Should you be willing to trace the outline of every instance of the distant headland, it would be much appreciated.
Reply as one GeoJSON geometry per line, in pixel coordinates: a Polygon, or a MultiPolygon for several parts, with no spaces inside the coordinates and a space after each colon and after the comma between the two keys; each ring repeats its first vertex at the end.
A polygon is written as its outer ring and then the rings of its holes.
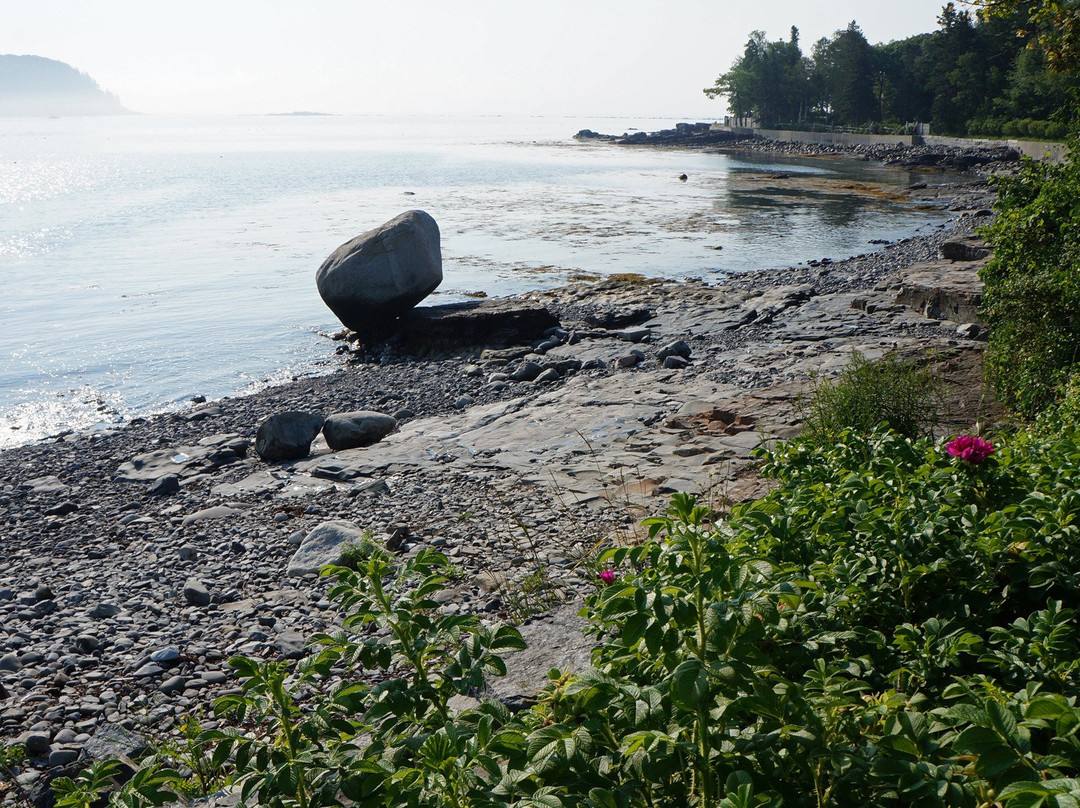
{"type": "Polygon", "coordinates": [[[121,104],[117,96],[102,89],[92,77],[61,61],[31,55],[0,55],[0,116],[73,116],[130,114],[121,104]]]}

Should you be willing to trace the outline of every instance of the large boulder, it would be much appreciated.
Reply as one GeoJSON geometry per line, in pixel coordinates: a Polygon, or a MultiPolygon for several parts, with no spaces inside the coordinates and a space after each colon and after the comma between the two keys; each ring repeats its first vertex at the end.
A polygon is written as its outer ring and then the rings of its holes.
{"type": "Polygon", "coordinates": [[[311,443],[318,435],[323,425],[323,417],[312,413],[298,412],[282,412],[269,417],[258,428],[255,446],[260,457],[267,462],[275,462],[302,459],[309,455],[311,443]]]}
{"type": "Polygon", "coordinates": [[[346,327],[360,333],[369,332],[398,318],[430,294],[442,282],[442,266],[439,228],[434,219],[424,211],[412,210],[404,213],[381,226],[358,236],[340,247],[326,259],[316,273],[317,288],[322,299],[346,327]]]}
{"type": "Polygon", "coordinates": [[[327,418],[322,429],[325,440],[330,449],[334,451],[363,447],[374,444],[394,430],[397,426],[397,420],[391,416],[371,411],[355,411],[331,415],[327,418]]]}

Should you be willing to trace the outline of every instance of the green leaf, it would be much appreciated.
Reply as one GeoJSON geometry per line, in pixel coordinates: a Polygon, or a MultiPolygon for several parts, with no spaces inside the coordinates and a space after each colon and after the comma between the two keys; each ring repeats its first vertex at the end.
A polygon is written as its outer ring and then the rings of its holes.
{"type": "Polygon", "coordinates": [[[992,779],[1016,765],[1020,760],[1020,756],[1012,749],[1002,744],[989,749],[979,756],[975,765],[976,772],[985,778],[992,779]]]}
{"type": "Polygon", "coordinates": [[[695,710],[707,700],[710,692],[708,672],[698,659],[690,659],[681,663],[676,668],[671,677],[671,694],[672,700],[677,706],[690,710],[695,710]]]}

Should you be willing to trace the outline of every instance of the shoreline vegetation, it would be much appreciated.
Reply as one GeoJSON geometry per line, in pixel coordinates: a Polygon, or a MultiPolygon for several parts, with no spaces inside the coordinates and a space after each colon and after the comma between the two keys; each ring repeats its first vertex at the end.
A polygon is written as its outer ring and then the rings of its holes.
{"type": "MultiPolygon", "coordinates": [[[[800,395],[848,365],[854,352],[871,360],[893,355],[913,359],[942,381],[947,404],[939,435],[974,430],[1004,414],[980,384],[985,329],[978,321],[978,270],[988,260],[977,230],[989,221],[994,194],[983,176],[942,173],[942,183],[907,189],[909,200],[946,207],[956,217],[933,234],[904,239],[875,252],[797,267],[765,269],[713,284],[620,277],[516,296],[512,304],[548,310],[559,322],[540,333],[460,345],[445,337],[424,344],[339,342],[340,371],[131,423],[119,430],[65,436],[0,452],[0,505],[5,521],[5,567],[0,576],[0,714],[3,735],[27,751],[3,800],[10,804],[97,759],[135,753],[145,737],[180,744],[190,715],[206,713],[212,699],[241,692],[229,658],[237,654],[290,664],[305,654],[304,639],[340,625],[325,582],[311,573],[289,574],[289,563],[312,530],[340,519],[400,560],[446,555],[445,590],[437,596],[436,613],[496,624],[512,619],[539,655],[528,656],[487,693],[507,704],[527,703],[552,665],[582,664],[595,640],[574,636],[581,599],[596,591],[606,552],[641,543],[641,518],[661,515],[672,493],[695,493],[721,515],[774,487],[757,472],[756,447],[798,434],[800,395]],[[371,448],[334,452],[317,442],[309,459],[267,464],[250,448],[258,425],[273,413],[294,410],[328,413],[362,409],[395,414],[400,429],[371,448]]],[[[1015,156],[941,148],[903,151],[919,165],[1010,172],[1015,156]]],[[[842,153],[882,161],[881,152],[740,141],[738,148],[817,155],[842,153]]]]}

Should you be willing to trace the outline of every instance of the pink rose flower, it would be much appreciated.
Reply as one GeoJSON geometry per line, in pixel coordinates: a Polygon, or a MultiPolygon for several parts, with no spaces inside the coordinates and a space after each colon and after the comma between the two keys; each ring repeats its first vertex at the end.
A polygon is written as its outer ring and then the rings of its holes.
{"type": "Polygon", "coordinates": [[[614,582],[616,578],[616,574],[614,570],[609,569],[605,569],[599,573],[599,579],[606,584],[610,584],[614,582]]]}
{"type": "Polygon", "coordinates": [[[977,436],[964,435],[956,438],[946,445],[946,450],[951,456],[959,458],[974,465],[978,465],[987,459],[995,450],[993,444],[977,436]]]}

